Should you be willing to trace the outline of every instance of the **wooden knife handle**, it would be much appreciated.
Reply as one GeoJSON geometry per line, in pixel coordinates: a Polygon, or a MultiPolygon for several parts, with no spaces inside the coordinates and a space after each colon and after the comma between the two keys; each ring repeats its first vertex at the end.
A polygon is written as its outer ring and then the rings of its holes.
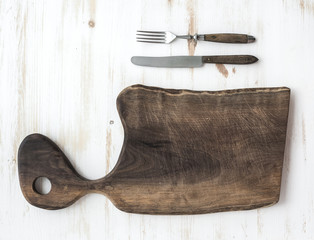
{"type": "Polygon", "coordinates": [[[224,55],[220,56],[203,56],[202,59],[203,63],[208,63],[225,64],[251,64],[257,62],[258,60],[259,59],[254,56],[250,55],[224,55]]]}
{"type": "Polygon", "coordinates": [[[223,43],[247,43],[254,42],[255,40],[255,38],[253,36],[244,34],[236,34],[224,33],[222,34],[205,34],[204,37],[204,41],[218,42],[223,43]]]}

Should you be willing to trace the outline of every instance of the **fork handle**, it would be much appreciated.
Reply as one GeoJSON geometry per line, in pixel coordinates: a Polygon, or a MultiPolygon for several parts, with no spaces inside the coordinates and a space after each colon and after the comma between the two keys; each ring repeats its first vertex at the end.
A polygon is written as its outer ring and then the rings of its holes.
{"type": "Polygon", "coordinates": [[[223,43],[247,43],[254,42],[255,40],[255,38],[253,36],[244,34],[236,34],[225,33],[221,34],[207,34],[203,35],[204,37],[204,41],[218,42],[223,43]]]}

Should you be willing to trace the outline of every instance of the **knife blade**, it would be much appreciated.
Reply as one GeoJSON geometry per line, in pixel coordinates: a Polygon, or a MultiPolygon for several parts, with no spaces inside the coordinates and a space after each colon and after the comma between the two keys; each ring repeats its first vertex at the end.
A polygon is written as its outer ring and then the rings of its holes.
{"type": "Polygon", "coordinates": [[[179,56],[157,57],[151,57],[135,56],[131,58],[131,62],[136,65],[143,66],[154,67],[177,68],[190,68],[201,67],[204,63],[227,64],[250,64],[254,63],[259,60],[255,56],[249,55],[223,55],[219,56],[179,56]]]}

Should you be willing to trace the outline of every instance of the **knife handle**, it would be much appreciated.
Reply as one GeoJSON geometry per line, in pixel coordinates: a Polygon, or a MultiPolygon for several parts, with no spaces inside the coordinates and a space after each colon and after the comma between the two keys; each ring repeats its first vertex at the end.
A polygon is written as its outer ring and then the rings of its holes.
{"type": "Polygon", "coordinates": [[[251,64],[257,62],[258,60],[259,59],[254,56],[250,55],[223,55],[221,56],[203,56],[202,58],[202,62],[205,63],[228,64],[251,64]]]}
{"type": "Polygon", "coordinates": [[[255,41],[255,37],[251,36],[252,35],[240,34],[236,34],[225,33],[221,34],[207,34],[203,35],[204,37],[204,41],[218,42],[223,43],[250,43],[255,41]]]}

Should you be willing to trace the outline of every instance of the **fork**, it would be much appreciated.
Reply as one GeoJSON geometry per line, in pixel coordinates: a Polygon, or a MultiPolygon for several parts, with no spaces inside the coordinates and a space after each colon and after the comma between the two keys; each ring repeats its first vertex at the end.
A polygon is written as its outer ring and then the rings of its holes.
{"type": "Polygon", "coordinates": [[[181,35],[176,35],[171,32],[167,31],[144,31],[138,30],[136,36],[137,34],[137,38],[136,38],[138,42],[155,43],[163,43],[168,44],[172,42],[177,38],[196,41],[200,40],[201,41],[205,41],[225,43],[250,43],[255,41],[255,37],[250,35],[242,34],[227,33],[213,34],[209,34],[181,35]]]}

